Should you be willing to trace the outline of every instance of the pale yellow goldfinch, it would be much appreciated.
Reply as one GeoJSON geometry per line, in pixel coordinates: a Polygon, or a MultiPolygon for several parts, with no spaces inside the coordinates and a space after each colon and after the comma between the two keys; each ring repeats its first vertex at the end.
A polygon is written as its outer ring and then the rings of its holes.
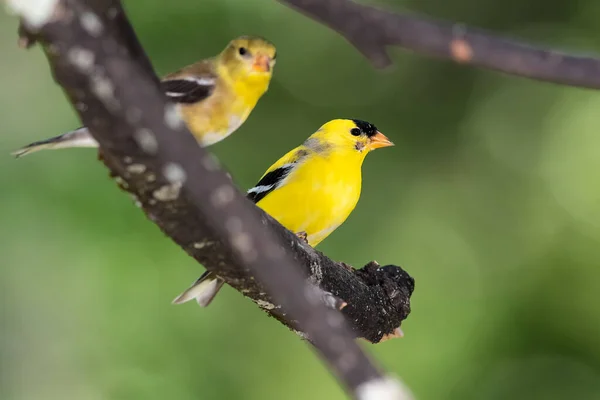
{"type": "MultiPolygon", "coordinates": [[[[224,139],[239,128],[245,121],[263,94],[267,91],[275,64],[276,52],[274,45],[264,39],[257,37],[244,36],[233,40],[219,55],[185,67],[164,77],[162,81],[162,87],[169,100],[175,104],[188,128],[202,147],[209,146],[224,139]]],[[[32,143],[14,152],[13,155],[19,157],[29,153],[45,149],[54,149],[76,147],[99,147],[97,143],[86,128],[82,128],[45,140],[32,143]]]]}
{"type": "MultiPolygon", "coordinates": [[[[312,247],[316,246],[345,221],[358,202],[361,190],[361,166],[367,154],[372,150],[394,145],[389,139],[377,130],[375,126],[365,121],[346,119],[336,119],[325,124],[301,145],[286,154],[270,167],[255,186],[249,190],[247,197],[289,230],[305,238],[312,247]]],[[[187,290],[177,297],[173,302],[179,304],[195,298],[200,306],[208,306],[224,282],[213,274],[207,271],[187,290]]]]}

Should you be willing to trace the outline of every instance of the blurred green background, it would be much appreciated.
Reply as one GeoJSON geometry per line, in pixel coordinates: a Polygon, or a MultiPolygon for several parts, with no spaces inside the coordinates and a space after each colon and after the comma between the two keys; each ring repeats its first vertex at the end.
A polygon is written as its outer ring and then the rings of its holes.
{"type": "MultiPolygon", "coordinates": [[[[326,28],[271,0],[143,0],[126,2],[133,24],[160,74],[220,51],[231,38],[241,34],[262,34],[278,46],[278,60],[271,89],[236,136],[212,147],[244,189],[253,185],[271,162],[299,143],[327,120],[344,116],[373,122],[398,145],[370,155],[364,166],[364,187],[361,201],[349,220],[319,247],[331,257],[359,266],[371,260],[402,265],[416,280],[412,314],[404,324],[405,338],[363,347],[390,372],[402,378],[419,399],[600,399],[600,114],[600,96],[594,92],[540,83],[460,66],[393,49],[394,68],[376,72],[349,44],[326,28]]],[[[0,400],[57,399],[345,399],[335,380],[303,342],[229,287],[204,311],[194,305],[172,306],[169,301],[198,276],[203,269],[158,231],[108,177],[92,149],[44,152],[16,161],[7,154],[16,147],[78,127],[77,118],[52,78],[40,49],[26,52],[16,48],[16,19],[0,14],[0,296],[0,400]]],[[[462,22],[572,51],[591,52],[600,49],[599,1],[517,0],[390,1],[378,4],[462,22]]]]}

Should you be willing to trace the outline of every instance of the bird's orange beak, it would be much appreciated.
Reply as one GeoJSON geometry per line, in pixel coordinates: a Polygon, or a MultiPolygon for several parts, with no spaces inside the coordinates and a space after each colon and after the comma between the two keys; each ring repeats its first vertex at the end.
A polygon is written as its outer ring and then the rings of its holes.
{"type": "Polygon", "coordinates": [[[373,150],[379,148],[394,146],[394,143],[390,141],[387,137],[380,132],[379,131],[374,135],[369,138],[369,141],[370,139],[368,146],[369,150],[373,150]]]}
{"type": "Polygon", "coordinates": [[[269,72],[271,68],[270,64],[271,60],[269,56],[265,55],[261,55],[259,54],[254,58],[254,62],[252,66],[252,69],[256,72],[269,72]]]}

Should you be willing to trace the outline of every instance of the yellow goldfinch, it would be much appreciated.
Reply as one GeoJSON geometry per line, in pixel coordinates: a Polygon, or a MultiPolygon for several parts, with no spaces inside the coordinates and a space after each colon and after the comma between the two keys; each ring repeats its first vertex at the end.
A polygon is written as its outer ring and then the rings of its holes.
{"type": "MultiPolygon", "coordinates": [[[[377,130],[375,126],[365,121],[345,119],[336,119],[325,124],[301,145],[286,154],[270,167],[255,186],[248,191],[247,197],[289,230],[304,238],[313,247],[317,245],[345,221],[358,202],[361,190],[361,166],[367,154],[372,150],[394,145],[389,139],[377,130]]],[[[187,290],[177,297],[173,302],[177,304],[183,303],[195,298],[200,306],[208,306],[224,282],[213,274],[207,271],[187,290]]]]}
{"type": "MultiPolygon", "coordinates": [[[[275,64],[276,52],[274,45],[264,39],[257,37],[244,36],[233,40],[220,54],[213,58],[206,59],[185,67],[164,77],[162,81],[162,88],[170,101],[174,103],[187,126],[202,147],[209,146],[226,138],[243,124],[263,94],[267,91],[275,64]]],[[[40,150],[76,147],[99,147],[97,143],[86,128],[82,128],[45,140],[32,143],[12,153],[17,157],[40,150]]]]}

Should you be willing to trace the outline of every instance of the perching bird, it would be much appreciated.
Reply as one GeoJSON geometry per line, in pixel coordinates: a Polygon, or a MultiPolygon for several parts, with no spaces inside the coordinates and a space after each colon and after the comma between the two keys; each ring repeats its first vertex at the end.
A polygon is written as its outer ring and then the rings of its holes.
{"type": "MultiPolygon", "coordinates": [[[[206,59],[185,67],[164,77],[162,81],[162,88],[169,100],[175,104],[187,126],[202,147],[209,146],[226,138],[243,124],[261,97],[267,90],[271,79],[276,56],[276,50],[273,44],[264,39],[257,37],[244,36],[233,40],[220,54],[213,58],[206,59]]],[[[74,147],[99,147],[87,129],[83,127],[56,137],[32,143],[12,153],[17,157],[33,152],[45,149],[54,149],[74,147]]]]}
{"type": "MultiPolygon", "coordinates": [[[[309,245],[316,246],[345,221],[358,202],[361,190],[361,166],[367,154],[374,149],[391,146],[394,144],[371,124],[362,120],[336,119],[325,124],[298,147],[290,151],[270,167],[255,186],[248,191],[247,197],[289,230],[306,239],[309,245]]],[[[207,271],[188,289],[176,298],[172,303],[179,304],[195,298],[199,305],[205,307],[210,303],[224,282],[213,274],[207,271]]]]}

